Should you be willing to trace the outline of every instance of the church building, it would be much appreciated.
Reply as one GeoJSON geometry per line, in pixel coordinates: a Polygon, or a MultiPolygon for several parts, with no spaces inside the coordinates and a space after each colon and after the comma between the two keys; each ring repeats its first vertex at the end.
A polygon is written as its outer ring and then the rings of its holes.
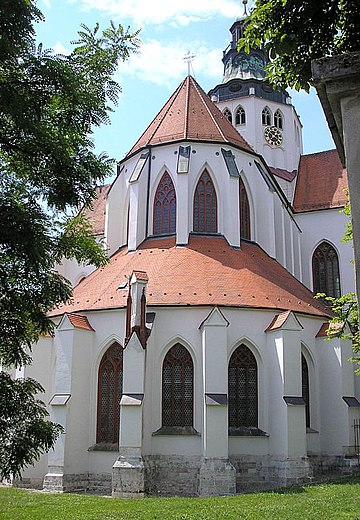
{"type": "Polygon", "coordinates": [[[124,497],[148,495],[212,496],[300,483],[327,472],[352,471],[356,449],[354,423],[360,416],[360,383],[350,362],[351,344],[336,339],[325,341],[330,309],[312,295],[322,291],[333,297],[354,290],[353,256],[352,245],[341,242],[347,217],[338,212],[346,203],[347,178],[335,150],[302,155],[302,125],[288,92],[275,91],[263,77],[267,58],[262,48],[247,54],[236,49],[246,19],[242,16],[230,28],[232,40],[223,55],[224,79],[207,94],[190,74],[180,84],[119,165],[113,185],[99,188],[93,210],[88,212],[97,235],[104,238],[110,259],[106,266],[95,270],[66,261],[58,268],[75,286],[72,300],[51,313],[56,326],[54,337],[43,337],[33,349],[33,364],[25,368],[25,375],[38,379],[47,391],[42,398],[48,405],[52,420],[65,427],[54,448],[35,465],[24,472],[24,482],[48,490],[103,493],[124,497]]]}

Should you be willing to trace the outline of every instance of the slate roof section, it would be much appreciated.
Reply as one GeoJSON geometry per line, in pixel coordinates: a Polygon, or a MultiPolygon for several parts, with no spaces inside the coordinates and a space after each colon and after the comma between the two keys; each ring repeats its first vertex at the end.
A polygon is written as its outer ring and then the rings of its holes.
{"type": "Polygon", "coordinates": [[[301,156],[293,206],[295,212],[302,212],[333,208],[339,208],[344,206],[347,202],[344,191],[348,187],[347,176],[347,172],[343,168],[336,150],[329,150],[327,151],[301,156]]]}
{"type": "Polygon", "coordinates": [[[93,202],[90,208],[83,208],[81,213],[89,218],[93,226],[94,234],[96,235],[100,235],[104,234],[105,224],[106,202],[107,194],[109,190],[111,185],[107,185],[96,187],[96,197],[93,202]]]}
{"type": "Polygon", "coordinates": [[[151,239],[147,239],[135,252],[128,252],[125,247],[114,254],[107,265],[96,270],[75,287],[72,302],[52,311],[53,316],[68,312],[93,311],[103,309],[125,307],[128,293],[127,289],[118,289],[119,282],[134,271],[146,271],[149,278],[147,290],[147,302],[149,306],[196,306],[200,305],[215,306],[228,306],[271,309],[282,311],[290,310],[327,318],[329,311],[320,301],[314,300],[312,293],[275,260],[271,258],[257,245],[243,242],[240,250],[230,247],[223,237],[191,236],[188,246],[176,246],[174,237],[151,239]]]}
{"type": "Polygon", "coordinates": [[[184,140],[214,142],[224,144],[232,144],[250,152],[254,152],[251,147],[232,125],[191,76],[187,76],[172,95],[129,152],[127,157],[149,145],[156,145],[184,140]]]}

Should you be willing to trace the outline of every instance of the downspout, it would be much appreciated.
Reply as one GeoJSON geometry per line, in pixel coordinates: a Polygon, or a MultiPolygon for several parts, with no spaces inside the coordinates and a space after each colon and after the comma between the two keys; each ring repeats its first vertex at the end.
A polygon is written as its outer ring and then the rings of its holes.
{"type": "Polygon", "coordinates": [[[151,147],[150,145],[147,147],[149,151],[148,175],[147,184],[147,189],[146,210],[146,227],[145,238],[147,238],[149,234],[149,229],[148,231],[149,223],[149,214],[150,194],[150,190],[151,170],[151,162],[152,158],[151,151],[151,147]]]}

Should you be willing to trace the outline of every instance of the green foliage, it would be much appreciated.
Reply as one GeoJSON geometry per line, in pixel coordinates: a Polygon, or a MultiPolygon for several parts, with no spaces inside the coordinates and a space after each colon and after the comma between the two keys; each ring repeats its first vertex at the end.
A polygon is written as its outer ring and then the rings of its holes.
{"type": "Polygon", "coordinates": [[[360,49],[360,12],[358,0],[257,0],[255,8],[250,15],[245,34],[245,38],[239,42],[239,46],[247,51],[251,48],[258,47],[263,43],[269,54],[271,61],[267,67],[268,78],[275,87],[282,89],[290,86],[298,90],[302,89],[309,90],[311,83],[311,61],[315,59],[358,50],[360,49]]]}
{"type": "MultiPolygon", "coordinates": [[[[112,173],[113,163],[106,154],[95,155],[92,137],[93,129],[110,120],[108,114],[116,103],[121,88],[113,79],[118,63],[137,50],[139,44],[138,35],[113,24],[101,33],[98,24],[93,31],[83,25],[73,51],[67,56],[57,55],[35,42],[34,23],[44,20],[33,0],[1,0],[0,5],[0,357],[1,365],[9,370],[30,362],[29,351],[41,334],[51,333],[53,325],[47,315],[48,311],[71,298],[71,288],[68,282],[54,270],[55,264],[64,257],[99,266],[106,262],[106,253],[102,245],[96,243],[90,223],[78,210],[82,207],[91,205],[96,186],[112,173]]],[[[1,405],[0,412],[0,475],[19,474],[20,470],[52,445],[59,432],[59,427],[46,420],[46,409],[34,396],[43,390],[39,384],[28,380],[13,382],[1,373],[0,386],[1,405]]]]}
{"type": "Polygon", "coordinates": [[[47,413],[44,403],[36,398],[36,394],[42,391],[41,385],[30,378],[13,380],[6,372],[0,372],[0,479],[8,479],[12,476],[19,477],[21,469],[39,459],[41,453],[49,450],[54,443],[57,437],[63,430],[59,425],[54,425],[46,419],[47,413]]]}
{"type": "MultiPolygon", "coordinates": [[[[323,293],[316,294],[314,298],[322,299],[328,302],[331,307],[333,313],[333,317],[329,322],[329,326],[327,330],[327,339],[330,340],[334,338],[338,338],[351,341],[354,354],[350,360],[351,362],[360,367],[360,342],[359,317],[359,311],[356,293],[350,292],[338,298],[330,297],[323,293]]],[[[353,238],[351,216],[351,208],[349,200],[340,212],[345,214],[348,218],[345,228],[344,234],[342,242],[352,242],[353,238]]],[[[354,371],[360,376],[360,368],[354,371]]]]}
{"type": "Polygon", "coordinates": [[[326,483],[282,489],[269,492],[251,493],[228,497],[194,498],[166,498],[150,497],[142,499],[119,499],[100,496],[39,493],[16,489],[0,489],[0,517],[4,520],[48,520],[50,516],[52,520],[210,520],[294,520],[324,519],[329,520],[359,520],[359,499],[360,483],[359,479],[348,479],[337,483],[326,483]]]}

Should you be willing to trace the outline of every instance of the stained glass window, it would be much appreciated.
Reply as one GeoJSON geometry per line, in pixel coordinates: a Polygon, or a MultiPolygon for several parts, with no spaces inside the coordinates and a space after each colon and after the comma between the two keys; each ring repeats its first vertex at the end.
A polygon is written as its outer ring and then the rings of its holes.
{"type": "Polygon", "coordinates": [[[271,125],[271,112],[269,108],[267,107],[265,107],[262,112],[262,124],[267,126],[271,125]]]}
{"type": "Polygon", "coordinates": [[[189,426],[193,426],[193,364],[191,356],[187,349],[177,342],[169,351],[164,359],[162,373],[162,427],[176,426],[180,427],[189,426]]]}
{"type": "Polygon", "coordinates": [[[160,181],[156,192],[154,201],[153,224],[153,234],[156,235],[167,234],[176,232],[176,195],[174,186],[171,177],[166,171],[160,181]]]}
{"type": "Polygon", "coordinates": [[[249,348],[242,344],[235,350],[230,359],[228,370],[228,403],[229,427],[258,427],[258,394],[257,365],[256,360],[249,348]]]}
{"type": "Polygon", "coordinates": [[[310,426],[310,399],[309,378],[309,374],[308,365],[305,356],[301,353],[302,369],[302,396],[305,402],[305,407],[306,427],[309,428],[310,426]]]}
{"type": "Polygon", "coordinates": [[[340,280],[338,256],[334,248],[328,242],[323,242],[315,249],[312,260],[313,274],[313,285],[315,293],[324,293],[329,296],[336,297],[340,297],[340,280]]]}
{"type": "Polygon", "coordinates": [[[279,109],[275,111],[274,116],[274,126],[282,130],[283,128],[283,117],[282,113],[279,109]]]}
{"type": "Polygon", "coordinates": [[[205,169],[200,178],[195,191],[194,197],[193,220],[193,230],[196,232],[213,233],[217,233],[217,199],[214,186],[210,176],[205,169]]]}
{"type": "Polygon", "coordinates": [[[250,215],[250,210],[249,203],[245,186],[241,178],[239,180],[239,190],[240,212],[240,234],[241,238],[251,240],[250,215]]]}
{"type": "Polygon", "coordinates": [[[223,113],[223,115],[227,118],[230,123],[232,123],[232,115],[231,111],[227,108],[226,108],[223,113]]]}
{"type": "Polygon", "coordinates": [[[123,348],[115,341],[107,350],[101,360],[98,373],[98,395],[97,418],[97,443],[107,443],[118,444],[119,440],[119,413],[123,382],[123,348]]]}
{"type": "Polygon", "coordinates": [[[235,124],[238,125],[245,125],[246,123],[246,116],[244,108],[241,105],[237,110],[235,116],[235,124]]]}

